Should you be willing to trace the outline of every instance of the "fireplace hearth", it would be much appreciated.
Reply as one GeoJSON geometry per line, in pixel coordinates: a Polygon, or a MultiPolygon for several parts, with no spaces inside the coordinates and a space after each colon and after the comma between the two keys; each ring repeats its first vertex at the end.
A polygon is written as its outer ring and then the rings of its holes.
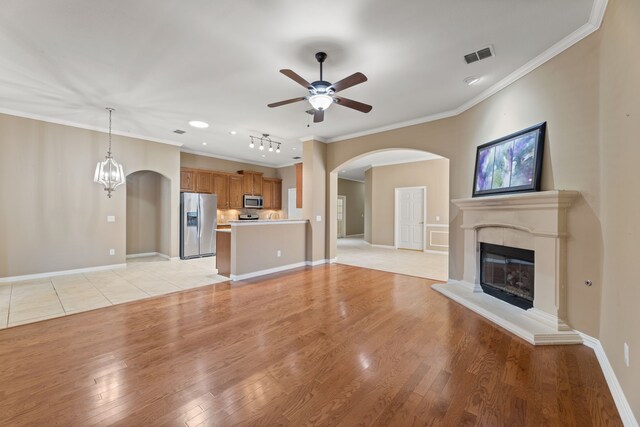
{"type": "Polygon", "coordinates": [[[526,310],[533,307],[534,291],[534,251],[523,249],[485,243],[481,243],[480,272],[480,285],[485,293],[526,310]]]}

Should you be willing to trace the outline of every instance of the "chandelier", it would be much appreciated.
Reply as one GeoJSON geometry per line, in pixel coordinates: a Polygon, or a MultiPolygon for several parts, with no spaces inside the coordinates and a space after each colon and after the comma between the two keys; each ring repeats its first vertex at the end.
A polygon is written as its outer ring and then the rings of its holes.
{"type": "Polygon", "coordinates": [[[97,163],[94,178],[94,182],[104,185],[104,189],[107,193],[108,197],[112,197],[112,193],[117,187],[125,182],[125,178],[122,165],[119,164],[113,159],[111,151],[112,127],[112,113],[115,109],[107,107],[106,109],[109,113],[109,146],[107,154],[104,161],[97,163]]]}
{"type": "Polygon", "coordinates": [[[268,134],[264,133],[266,134],[262,134],[262,137],[250,136],[250,142],[249,147],[253,148],[259,143],[258,149],[262,151],[267,147],[269,152],[273,152],[274,148],[276,153],[280,153],[280,147],[282,143],[271,140],[268,134]]]}

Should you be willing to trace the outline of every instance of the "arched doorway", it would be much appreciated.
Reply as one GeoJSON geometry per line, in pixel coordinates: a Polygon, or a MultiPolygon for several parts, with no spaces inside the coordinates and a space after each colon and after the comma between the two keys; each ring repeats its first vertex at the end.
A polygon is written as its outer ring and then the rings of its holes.
{"type": "Polygon", "coordinates": [[[126,178],[126,258],[159,257],[169,259],[171,251],[171,180],[156,172],[148,170],[141,170],[129,174],[126,178]]]}
{"type": "Polygon", "coordinates": [[[356,156],[344,162],[330,172],[329,210],[331,214],[329,226],[329,243],[338,263],[353,265],[441,280],[448,280],[449,204],[449,160],[441,156],[421,150],[398,148],[374,151],[356,156]]]}

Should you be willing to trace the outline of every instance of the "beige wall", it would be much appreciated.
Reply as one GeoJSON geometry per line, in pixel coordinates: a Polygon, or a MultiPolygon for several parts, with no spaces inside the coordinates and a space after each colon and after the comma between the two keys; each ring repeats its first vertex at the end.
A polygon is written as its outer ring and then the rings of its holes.
{"type": "Polygon", "coordinates": [[[599,92],[600,110],[600,148],[599,153],[602,195],[601,199],[603,251],[603,263],[600,339],[637,419],[640,420],[640,334],[637,329],[640,322],[640,285],[638,279],[638,260],[640,256],[640,229],[636,222],[640,216],[640,201],[637,195],[640,187],[640,178],[637,172],[640,155],[640,81],[640,58],[636,55],[638,51],[637,44],[640,39],[640,3],[636,0],[611,0],[609,4],[602,32],[602,43],[600,51],[600,88],[599,92]],[[630,348],[630,368],[624,365],[623,346],[626,341],[630,348]]]}
{"type": "MultiPolygon", "coordinates": [[[[372,228],[371,243],[379,245],[394,246],[395,188],[418,186],[425,186],[427,190],[427,224],[449,225],[449,159],[434,159],[425,161],[375,167],[371,169],[372,179],[372,228]]],[[[430,250],[443,250],[438,247],[426,247],[430,250]]]]}
{"type": "Polygon", "coordinates": [[[207,156],[183,152],[180,152],[180,166],[183,167],[198,168],[208,170],[212,170],[230,173],[236,173],[241,170],[249,170],[263,173],[264,177],[273,178],[279,178],[276,168],[261,166],[253,164],[228,160],[207,156]]]}
{"type": "Polygon", "coordinates": [[[241,275],[306,262],[306,244],[305,239],[307,224],[302,223],[288,224],[268,224],[232,226],[231,247],[231,275],[241,275]],[[281,257],[277,256],[277,250],[281,250],[281,257]]]}
{"type": "Polygon", "coordinates": [[[127,176],[126,195],[126,255],[156,252],[167,255],[170,253],[170,216],[171,212],[170,201],[171,197],[169,180],[156,172],[146,171],[139,171],[127,176]]]}
{"type": "Polygon", "coordinates": [[[364,215],[364,240],[369,243],[372,243],[372,203],[373,195],[372,180],[373,182],[372,173],[372,167],[365,172],[365,178],[364,215]]]}
{"type": "MultiPolygon", "coordinates": [[[[311,261],[320,261],[325,259],[325,251],[327,234],[325,228],[327,224],[327,199],[336,198],[338,194],[327,194],[327,175],[326,162],[327,144],[314,140],[304,141],[303,150],[303,218],[309,219],[307,238],[307,259],[311,261]]],[[[335,228],[335,212],[329,226],[335,228]]]]}
{"type": "MultiPolygon", "coordinates": [[[[7,277],[124,263],[126,248],[126,189],[124,185],[118,188],[110,199],[93,178],[96,163],[104,158],[107,148],[107,135],[103,133],[24,118],[0,114],[0,181],[3,185],[0,195],[0,277],[7,277]],[[107,215],[115,215],[116,223],[107,223],[107,215]],[[111,257],[108,250],[113,248],[117,255],[111,257]]],[[[127,174],[140,170],[155,170],[171,180],[171,256],[178,256],[179,172],[179,152],[177,147],[133,138],[113,136],[113,151],[115,159],[123,164],[127,174]]]]}
{"type": "Polygon", "coordinates": [[[346,235],[359,235],[364,233],[365,187],[364,183],[345,179],[338,179],[338,195],[342,195],[346,197],[346,235]]]}

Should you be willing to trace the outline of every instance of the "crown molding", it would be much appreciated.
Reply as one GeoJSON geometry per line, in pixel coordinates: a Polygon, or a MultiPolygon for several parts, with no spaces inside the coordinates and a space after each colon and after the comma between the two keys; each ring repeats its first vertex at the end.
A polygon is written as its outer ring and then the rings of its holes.
{"type": "Polygon", "coordinates": [[[468,110],[526,75],[599,29],[602,23],[608,2],[608,0],[594,0],[589,21],[530,61],[475,97],[453,110],[422,117],[364,131],[352,133],[327,139],[326,143],[331,143],[388,131],[456,116],[468,110]]]}
{"type": "MultiPolygon", "coordinates": [[[[61,125],[78,128],[105,133],[109,132],[108,128],[96,126],[92,126],[71,121],[54,118],[46,116],[18,111],[2,108],[0,108],[0,113],[13,116],[31,119],[61,125]]],[[[133,138],[175,146],[182,147],[184,143],[179,143],[174,141],[150,137],[132,133],[112,130],[111,134],[115,135],[133,138]]]]}

